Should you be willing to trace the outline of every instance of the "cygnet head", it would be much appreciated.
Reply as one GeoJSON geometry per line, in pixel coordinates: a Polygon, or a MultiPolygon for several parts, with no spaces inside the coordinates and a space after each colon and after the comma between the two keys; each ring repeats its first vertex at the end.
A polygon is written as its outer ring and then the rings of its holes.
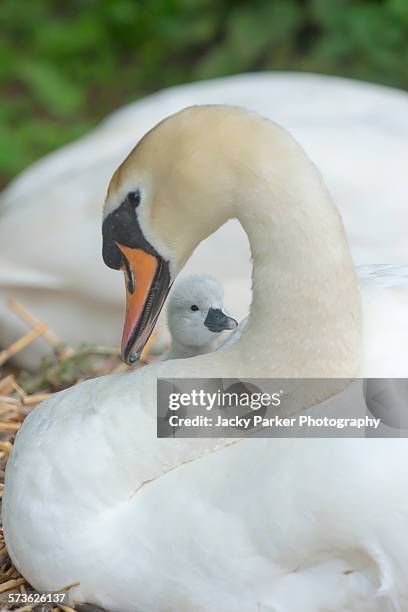
{"type": "Polygon", "coordinates": [[[203,276],[192,276],[184,279],[177,283],[169,298],[167,312],[167,321],[172,340],[172,347],[168,357],[175,358],[191,356],[212,351],[215,347],[214,342],[222,331],[235,329],[238,325],[237,321],[225,313],[223,305],[223,288],[214,278],[203,276]]]}

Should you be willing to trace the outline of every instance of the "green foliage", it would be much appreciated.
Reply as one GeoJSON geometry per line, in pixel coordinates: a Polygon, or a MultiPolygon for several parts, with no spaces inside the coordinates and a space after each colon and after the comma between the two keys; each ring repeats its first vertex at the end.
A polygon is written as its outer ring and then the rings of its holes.
{"type": "Polygon", "coordinates": [[[408,88],[408,0],[74,0],[64,3],[54,0],[3,0],[0,4],[0,179],[3,183],[39,156],[77,137],[110,111],[123,104],[162,87],[204,78],[212,78],[245,71],[273,69],[314,71],[348,76],[408,88]]]}

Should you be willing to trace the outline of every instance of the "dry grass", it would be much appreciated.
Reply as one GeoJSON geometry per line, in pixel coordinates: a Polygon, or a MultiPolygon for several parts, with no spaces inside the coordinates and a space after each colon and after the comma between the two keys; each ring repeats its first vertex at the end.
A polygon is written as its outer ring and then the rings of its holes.
{"type": "MultiPolygon", "coordinates": [[[[12,448],[15,437],[25,418],[39,403],[58,391],[79,383],[86,379],[126,370],[128,367],[121,360],[117,349],[99,346],[85,347],[75,350],[63,343],[44,323],[39,321],[20,304],[14,300],[10,300],[9,307],[28,325],[28,331],[23,337],[18,339],[10,346],[0,352],[0,498],[3,492],[5,467],[12,448]],[[40,336],[48,342],[52,348],[52,356],[44,361],[40,369],[34,373],[19,369],[12,365],[12,358],[18,353],[23,350],[40,336]]],[[[13,566],[7,553],[1,529],[0,536],[0,612],[4,610],[13,610],[21,612],[70,612],[75,609],[64,605],[58,606],[40,603],[24,603],[8,604],[8,598],[10,593],[35,593],[31,587],[13,566]]],[[[149,348],[154,340],[154,336],[146,347],[138,366],[140,367],[152,360],[149,356],[149,348]]]]}

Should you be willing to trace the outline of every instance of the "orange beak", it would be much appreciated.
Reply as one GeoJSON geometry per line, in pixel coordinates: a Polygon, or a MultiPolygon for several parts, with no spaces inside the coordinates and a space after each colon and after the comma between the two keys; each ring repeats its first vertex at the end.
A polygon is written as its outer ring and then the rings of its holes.
{"type": "Polygon", "coordinates": [[[145,344],[152,332],[170,287],[170,277],[167,263],[158,255],[154,255],[140,248],[129,247],[116,243],[123,256],[122,270],[124,270],[126,285],[126,313],[121,347],[122,357],[126,362],[131,364],[138,360],[145,344]]]}

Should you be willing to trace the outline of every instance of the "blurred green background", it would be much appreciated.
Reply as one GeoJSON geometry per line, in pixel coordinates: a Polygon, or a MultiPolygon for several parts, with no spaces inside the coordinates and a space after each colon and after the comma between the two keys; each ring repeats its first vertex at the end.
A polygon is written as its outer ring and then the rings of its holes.
{"type": "Polygon", "coordinates": [[[163,87],[200,79],[218,77],[244,71],[275,70],[301,70],[348,76],[408,89],[408,0],[88,0],[73,0],[63,3],[59,0],[0,0],[0,186],[4,184],[20,170],[42,155],[82,134],[108,113],[123,104],[163,87]]]}

